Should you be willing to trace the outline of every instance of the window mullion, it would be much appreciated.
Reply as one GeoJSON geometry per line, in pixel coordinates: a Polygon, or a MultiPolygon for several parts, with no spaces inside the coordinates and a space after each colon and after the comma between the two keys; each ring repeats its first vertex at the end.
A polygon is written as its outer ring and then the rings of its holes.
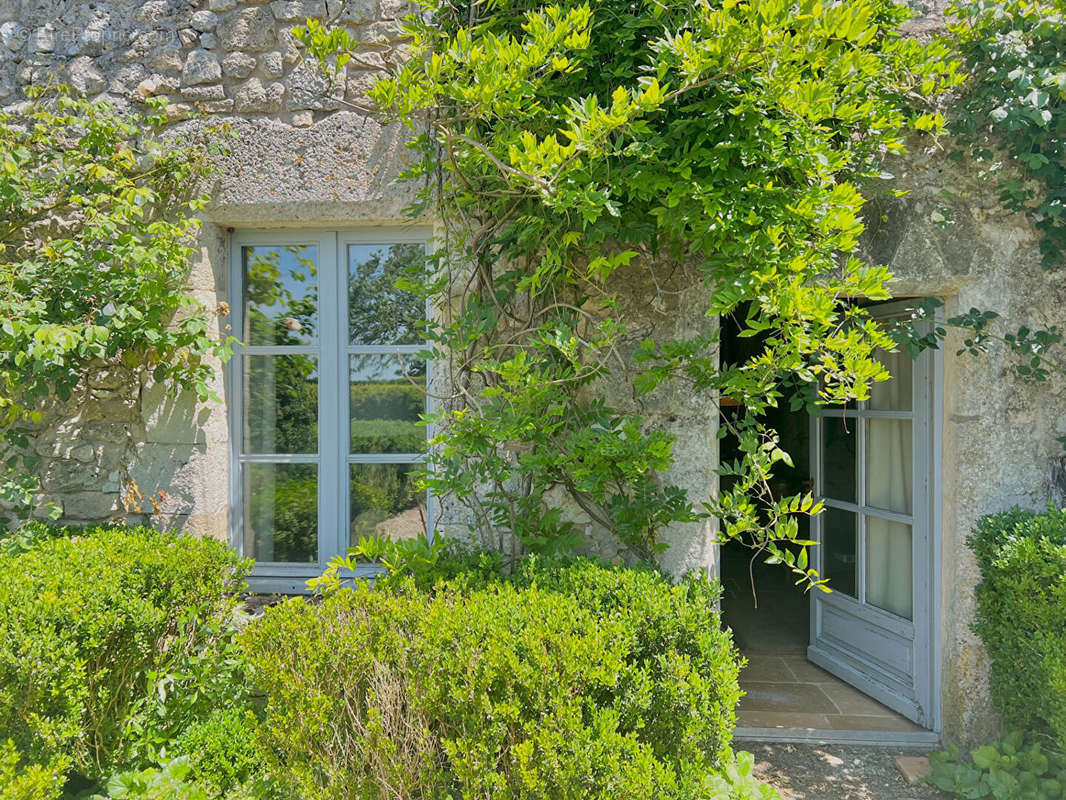
{"type": "Polygon", "coordinates": [[[338,364],[340,360],[339,323],[336,298],[337,262],[336,233],[324,233],[320,241],[319,310],[320,328],[319,332],[320,358],[319,393],[318,403],[319,423],[320,484],[319,489],[319,565],[322,569],[337,552],[338,526],[342,524],[338,516],[338,497],[342,488],[337,452],[340,396],[337,386],[338,364]]]}

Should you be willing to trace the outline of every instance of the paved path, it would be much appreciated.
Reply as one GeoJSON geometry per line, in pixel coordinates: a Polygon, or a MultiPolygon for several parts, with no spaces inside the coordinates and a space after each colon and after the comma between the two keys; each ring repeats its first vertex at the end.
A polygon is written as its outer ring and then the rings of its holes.
{"type": "Polygon", "coordinates": [[[897,755],[925,754],[914,750],[828,745],[761,744],[748,742],[737,742],[737,748],[747,750],[756,756],[756,776],[779,789],[784,800],[939,800],[947,796],[925,784],[910,786],[894,766],[893,757],[897,755]]]}

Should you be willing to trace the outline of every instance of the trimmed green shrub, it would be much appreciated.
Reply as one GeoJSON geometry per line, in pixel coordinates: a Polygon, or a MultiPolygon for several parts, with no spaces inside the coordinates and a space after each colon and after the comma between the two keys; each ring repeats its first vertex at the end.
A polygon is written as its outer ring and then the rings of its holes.
{"type": "MultiPolygon", "coordinates": [[[[692,798],[759,796],[714,773],[733,761],[728,749],[738,699],[738,657],[715,612],[717,587],[694,577],[674,587],[664,575],[648,570],[615,569],[580,561],[566,565],[527,563],[512,577],[461,576],[425,592],[400,580],[374,590],[362,582],[313,603],[298,597],[274,608],[241,636],[256,683],[268,696],[265,732],[276,776],[301,795],[332,800],[404,797],[491,797],[533,800],[637,797],[692,798]]],[[[741,770],[736,779],[747,786],[751,777],[741,770]]]]}
{"type": "Polygon", "coordinates": [[[59,754],[69,758],[73,770],[89,778],[99,778],[125,759],[131,746],[128,729],[148,694],[166,690],[158,678],[199,648],[196,638],[205,621],[229,612],[248,568],[224,543],[132,527],[95,527],[56,538],[42,533],[31,547],[15,555],[0,555],[0,740],[9,739],[30,762],[48,763],[59,754]]]}
{"type": "Polygon", "coordinates": [[[974,628],[983,641],[991,659],[990,684],[995,704],[1007,727],[1049,732],[1060,750],[1066,750],[1066,511],[1052,507],[1044,514],[1018,509],[981,518],[969,540],[980,566],[983,578],[977,589],[978,611],[974,628]]]}
{"type": "Polygon", "coordinates": [[[12,741],[8,740],[0,745],[0,800],[57,800],[60,796],[65,782],[64,773],[65,760],[56,757],[50,765],[30,764],[24,763],[12,741]]]}

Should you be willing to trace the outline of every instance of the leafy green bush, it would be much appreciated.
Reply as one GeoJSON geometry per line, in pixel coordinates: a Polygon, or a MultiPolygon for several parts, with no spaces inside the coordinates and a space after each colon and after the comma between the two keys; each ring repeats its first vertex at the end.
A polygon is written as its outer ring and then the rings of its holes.
{"type": "Polygon", "coordinates": [[[1007,727],[1050,732],[1059,750],[1066,750],[1066,511],[1052,507],[1044,514],[1018,509],[981,518],[968,542],[976,554],[983,578],[977,589],[978,610],[975,631],[980,635],[991,658],[990,682],[993,700],[1007,727]]]}
{"type": "Polygon", "coordinates": [[[147,528],[96,527],[58,538],[41,531],[32,547],[15,555],[0,555],[0,740],[10,738],[29,761],[46,764],[59,755],[68,757],[75,772],[98,779],[137,750],[141,727],[133,723],[144,713],[144,697],[165,694],[168,686],[161,679],[204,649],[198,637],[207,621],[227,614],[249,565],[218,541],[167,534],[147,528]]]}
{"type": "Polygon", "coordinates": [[[512,798],[731,797],[747,779],[714,772],[732,762],[728,748],[739,694],[737,655],[715,612],[716,587],[693,577],[676,586],[654,571],[615,569],[580,561],[569,564],[525,563],[515,576],[492,578],[485,572],[438,583],[432,591],[421,591],[411,579],[372,589],[362,582],[313,603],[298,597],[274,608],[241,636],[256,683],[269,697],[264,733],[275,756],[273,772],[300,794],[317,798],[454,797],[496,796],[512,798]]]}
{"type": "Polygon", "coordinates": [[[65,761],[61,758],[56,758],[50,765],[24,764],[12,741],[8,741],[0,745],[0,800],[55,800],[60,796],[65,780],[63,774],[65,761]]]}
{"type": "Polygon", "coordinates": [[[1066,57],[1066,4],[1059,0],[956,0],[950,8],[955,46],[961,54],[971,79],[955,106],[952,131],[998,186],[1004,206],[1012,211],[1033,212],[1035,228],[1041,233],[1042,264],[1047,269],[1059,268],[1066,260],[1066,217],[1062,211],[1066,200],[1066,81],[1062,78],[1066,57]]]}
{"type": "Polygon", "coordinates": [[[972,763],[961,763],[957,747],[930,756],[932,770],[926,780],[942,790],[963,798],[994,798],[998,800],[1049,800],[1062,797],[1063,789],[1066,785],[1066,760],[1062,755],[1044,751],[1039,742],[1026,742],[1022,732],[1012,732],[995,745],[986,745],[971,751],[972,763]]]}
{"type": "Polygon", "coordinates": [[[186,727],[172,743],[173,752],[187,755],[193,763],[198,780],[220,794],[228,793],[256,778],[262,762],[258,740],[258,721],[250,708],[224,708],[209,715],[204,721],[186,727]]]}
{"type": "Polygon", "coordinates": [[[209,800],[205,789],[188,779],[191,768],[188,757],[178,757],[159,767],[150,767],[140,770],[130,770],[116,774],[107,781],[105,794],[93,796],[92,800],[209,800]]]}

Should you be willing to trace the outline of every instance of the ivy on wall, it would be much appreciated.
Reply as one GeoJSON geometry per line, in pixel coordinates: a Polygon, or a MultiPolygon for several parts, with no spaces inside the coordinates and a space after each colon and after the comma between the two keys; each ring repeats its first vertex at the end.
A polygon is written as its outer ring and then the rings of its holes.
{"type": "Polygon", "coordinates": [[[1040,248],[1044,267],[1050,269],[1066,264],[1066,4],[1060,0],[966,0],[951,7],[956,19],[951,28],[953,43],[962,56],[970,79],[953,111],[952,128],[966,151],[1000,177],[1001,198],[1008,209],[1032,214],[1042,238],[1040,248]]]}
{"type": "MultiPolygon", "coordinates": [[[[596,525],[613,533],[634,558],[649,559],[662,549],[660,533],[668,523],[716,516],[723,539],[740,538],[773,561],[784,561],[811,585],[822,585],[798,532],[797,517],[820,510],[809,495],[778,496],[770,486],[774,466],[791,460],[764,414],[785,401],[809,407],[866,396],[871,382],[889,377],[874,355],[894,342],[860,308],[839,303],[842,297],[887,298],[887,272],[850,256],[862,231],[859,181],[880,176],[883,155],[901,152],[908,130],[939,131],[944,121],[929,102],[958,81],[955,64],[943,43],[922,44],[897,34],[909,11],[886,0],[703,3],[679,0],[536,3],[427,1],[405,23],[412,56],[372,90],[382,114],[410,126],[419,160],[407,177],[425,180],[420,210],[431,207],[441,223],[435,280],[409,279],[438,309],[427,333],[449,370],[426,484],[467,504],[486,545],[511,537],[528,550],[572,547],[582,532],[559,509],[562,495],[596,525]],[[735,435],[739,456],[718,468],[731,485],[714,495],[691,497],[664,478],[673,461],[674,437],[605,389],[621,382],[626,394],[654,405],[660,388],[705,397],[709,406],[726,396],[742,413],[721,415],[721,435],[735,435]],[[639,307],[676,309],[678,297],[700,293],[708,322],[690,336],[640,338],[632,287],[644,287],[639,307]],[[743,336],[760,341],[754,356],[720,360],[718,316],[734,316],[743,336]]],[[[360,45],[347,32],[309,22],[297,35],[328,66],[343,64],[360,45]]]]}

